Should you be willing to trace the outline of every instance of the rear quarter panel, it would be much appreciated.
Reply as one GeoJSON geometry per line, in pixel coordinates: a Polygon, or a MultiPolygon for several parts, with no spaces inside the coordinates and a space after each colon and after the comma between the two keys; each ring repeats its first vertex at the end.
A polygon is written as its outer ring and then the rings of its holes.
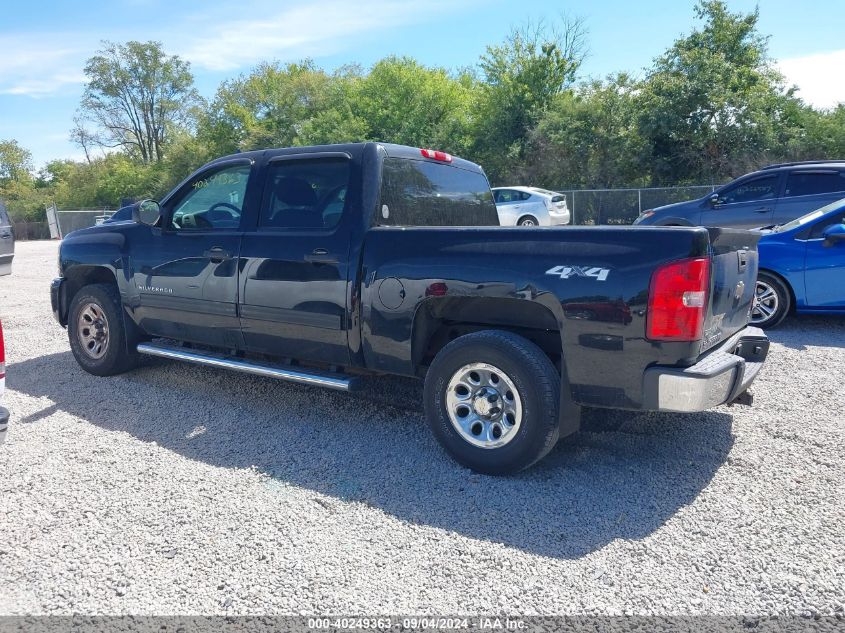
{"type": "Polygon", "coordinates": [[[382,372],[415,375],[412,348],[415,314],[426,302],[443,300],[431,293],[435,287],[447,297],[485,297],[537,304],[548,310],[561,338],[565,369],[574,399],[579,403],[631,408],[640,408],[643,370],[653,363],[673,364],[696,358],[699,344],[651,342],[645,339],[645,320],[650,276],[659,264],[688,257],[707,256],[709,245],[707,230],[699,228],[601,227],[497,228],[379,228],[369,230],[363,248],[361,305],[363,349],[366,367],[382,372]],[[558,267],[579,267],[593,275],[548,273],[558,267]],[[600,280],[594,270],[607,270],[606,279],[600,280]]]}

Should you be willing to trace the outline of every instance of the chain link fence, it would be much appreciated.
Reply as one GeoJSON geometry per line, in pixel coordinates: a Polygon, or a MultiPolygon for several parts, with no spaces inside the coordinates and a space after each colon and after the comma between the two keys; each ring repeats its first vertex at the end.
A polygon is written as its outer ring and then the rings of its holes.
{"type": "Polygon", "coordinates": [[[13,222],[13,228],[16,239],[22,241],[48,239],[60,239],[71,232],[82,228],[86,228],[101,223],[113,214],[114,210],[108,208],[94,209],[77,209],[61,210],[52,205],[46,209],[47,221],[37,222],[13,222]]]}
{"type": "Polygon", "coordinates": [[[78,209],[76,210],[57,210],[56,214],[58,225],[59,236],[62,237],[76,230],[93,226],[101,223],[110,217],[114,212],[114,210],[108,209],[78,209]]]}
{"type": "Polygon", "coordinates": [[[12,225],[16,241],[17,240],[23,241],[34,240],[50,239],[51,237],[49,226],[47,222],[13,222],[12,225]]]}
{"type": "Polygon", "coordinates": [[[699,185],[695,186],[651,188],[634,188],[579,190],[558,189],[557,191],[566,194],[569,208],[572,215],[572,224],[585,225],[618,224],[631,224],[643,211],[667,204],[700,198],[714,191],[718,185],[699,185]]]}

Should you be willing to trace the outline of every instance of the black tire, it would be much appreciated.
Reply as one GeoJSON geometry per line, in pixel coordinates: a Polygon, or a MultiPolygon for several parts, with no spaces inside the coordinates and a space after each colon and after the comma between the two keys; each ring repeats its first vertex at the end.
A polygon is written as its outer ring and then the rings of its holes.
{"type": "Polygon", "coordinates": [[[792,304],[791,294],[785,283],[778,276],[765,272],[759,272],[755,292],[755,298],[751,313],[750,324],[762,328],[773,328],[780,324],[791,310],[792,304]]]}
{"type": "Polygon", "coordinates": [[[78,363],[85,371],[98,376],[109,376],[119,374],[134,368],[140,362],[137,352],[127,353],[127,341],[120,297],[116,287],[109,284],[93,284],[82,287],[71,300],[68,319],[68,336],[72,352],[78,363]],[[96,350],[91,350],[96,344],[91,338],[97,331],[97,327],[89,318],[92,312],[102,315],[108,337],[102,339],[102,345],[96,350]],[[86,330],[81,324],[80,318],[84,310],[86,314],[85,323],[92,325],[86,330]]]}
{"type": "MultiPolygon", "coordinates": [[[[494,475],[510,474],[527,468],[542,458],[553,448],[559,437],[559,419],[560,377],[549,358],[531,341],[510,332],[487,330],[461,336],[444,347],[435,357],[426,375],[424,393],[426,415],[432,431],[443,448],[459,463],[477,472],[494,475]],[[514,434],[504,445],[490,448],[476,446],[458,430],[457,423],[453,423],[447,405],[447,392],[451,380],[472,364],[484,364],[500,370],[504,375],[503,381],[507,380],[515,386],[521,409],[519,425],[509,427],[514,434]]],[[[469,393],[466,402],[474,402],[473,395],[469,393]]]]}
{"type": "Polygon", "coordinates": [[[517,223],[518,226],[539,226],[539,223],[536,217],[529,215],[527,215],[520,218],[517,223]]]}

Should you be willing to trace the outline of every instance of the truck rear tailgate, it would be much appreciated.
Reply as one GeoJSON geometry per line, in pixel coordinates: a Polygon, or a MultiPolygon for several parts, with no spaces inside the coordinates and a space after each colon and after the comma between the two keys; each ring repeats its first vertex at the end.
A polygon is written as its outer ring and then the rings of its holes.
{"type": "Polygon", "coordinates": [[[700,352],[710,349],[731,336],[746,326],[754,296],[758,265],[757,244],[760,234],[749,231],[732,229],[708,228],[712,253],[711,277],[712,281],[710,307],[705,323],[700,352]]]}

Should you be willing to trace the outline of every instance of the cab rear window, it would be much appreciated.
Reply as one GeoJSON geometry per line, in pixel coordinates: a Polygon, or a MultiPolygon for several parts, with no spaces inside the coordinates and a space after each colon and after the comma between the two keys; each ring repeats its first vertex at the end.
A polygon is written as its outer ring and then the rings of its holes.
{"type": "Polygon", "coordinates": [[[388,226],[499,226],[498,216],[488,181],[482,173],[470,171],[451,165],[427,161],[396,158],[386,158],[383,165],[381,203],[377,217],[377,224],[388,226]]]}

